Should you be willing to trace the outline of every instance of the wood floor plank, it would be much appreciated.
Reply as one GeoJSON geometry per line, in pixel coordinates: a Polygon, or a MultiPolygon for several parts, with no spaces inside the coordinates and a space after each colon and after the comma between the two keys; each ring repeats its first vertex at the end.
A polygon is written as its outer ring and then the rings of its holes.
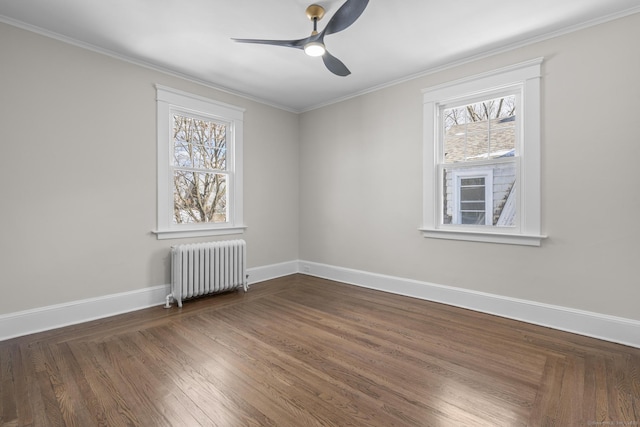
{"type": "MultiPolygon", "coordinates": [[[[375,396],[386,402],[386,407],[394,409],[395,414],[401,414],[405,420],[412,420],[415,424],[425,413],[434,414],[433,408],[451,405],[449,401],[440,398],[438,393],[431,402],[428,398],[416,403],[413,395],[427,385],[420,374],[420,369],[408,374],[403,368],[402,363],[398,363],[392,358],[380,353],[361,348],[349,352],[349,341],[324,333],[314,335],[314,340],[305,336],[308,329],[293,321],[289,324],[284,324],[275,341],[270,341],[270,345],[289,349],[299,360],[314,364],[321,362],[313,360],[309,362],[310,357],[316,358],[321,357],[325,372],[337,379],[342,378],[349,386],[362,392],[375,393],[375,396]],[[339,357],[331,349],[340,348],[339,357]],[[323,355],[325,345],[328,350],[323,355]],[[389,381],[389,376],[393,377],[393,381],[389,381]],[[378,372],[386,372],[384,376],[378,372]],[[413,403],[407,405],[408,400],[413,403]]],[[[434,369],[441,376],[440,380],[449,383],[448,389],[459,400],[464,400],[466,396],[478,397],[480,393],[467,393],[471,381],[455,379],[460,366],[449,365],[445,368],[436,364],[425,364],[430,374],[434,374],[434,369]]],[[[257,311],[251,315],[258,323],[266,321],[268,317],[282,317],[283,314],[253,306],[257,311]]],[[[475,406],[485,411],[490,407],[489,398],[497,392],[494,386],[485,396],[480,397],[481,401],[467,401],[466,404],[475,406]]],[[[478,422],[478,420],[447,420],[451,422],[478,422]]],[[[265,339],[272,338],[274,334],[270,333],[265,339]]],[[[286,315],[286,319],[292,319],[292,315],[286,315]]]]}
{"type": "Polygon", "coordinates": [[[16,393],[14,378],[14,363],[12,359],[12,355],[11,348],[17,345],[11,346],[0,346],[0,425],[17,425],[18,418],[16,408],[16,393]]]}
{"type": "Polygon", "coordinates": [[[112,380],[115,376],[113,369],[100,363],[98,355],[100,351],[95,343],[89,342],[79,342],[70,347],[73,354],[82,372],[82,376],[93,395],[91,402],[91,408],[95,413],[96,419],[103,425],[141,425],[140,415],[134,411],[129,404],[129,396],[124,396],[112,380]]]}
{"type": "MultiPolygon", "coordinates": [[[[253,357],[243,358],[241,354],[229,349],[234,348],[233,344],[219,342],[229,331],[227,327],[216,334],[215,345],[217,357],[215,361],[210,361],[210,355],[202,352],[189,352],[194,357],[200,357],[194,361],[194,365],[212,363],[224,373],[223,382],[228,384],[227,388],[238,390],[239,396],[232,396],[236,402],[243,398],[247,401],[243,412],[249,407],[258,407],[263,413],[271,406],[282,409],[287,413],[295,415],[290,421],[297,419],[304,425],[335,425],[324,419],[310,416],[305,409],[305,405],[318,404],[315,400],[305,400],[308,396],[304,390],[295,390],[289,389],[290,393],[280,392],[283,386],[281,381],[270,381],[266,379],[267,373],[258,365],[259,361],[253,357]],[[269,401],[265,407],[261,396],[267,397],[269,401]]],[[[184,335],[190,340],[207,340],[207,338],[193,334],[193,328],[189,328],[184,335]]],[[[241,405],[237,405],[236,413],[241,413],[241,405]]],[[[293,385],[285,382],[285,387],[293,385]]],[[[207,324],[207,330],[211,329],[207,324]]]]}
{"type": "MultiPolygon", "coordinates": [[[[360,329],[355,325],[349,325],[344,328],[345,322],[336,323],[329,327],[324,329],[328,334],[325,339],[330,339],[334,336],[338,336],[349,343],[359,341],[360,337],[366,336],[366,341],[360,343],[358,350],[363,347],[372,350],[376,359],[373,364],[382,366],[400,363],[401,366],[414,363],[423,364],[429,363],[443,367],[447,364],[446,359],[452,354],[456,354],[457,360],[456,364],[449,367],[448,372],[455,371],[465,372],[471,369],[475,377],[482,372],[488,373],[495,382],[502,375],[507,359],[503,359],[501,363],[496,364],[491,370],[486,368],[493,365],[493,360],[481,357],[467,357],[467,352],[458,351],[447,348],[447,354],[438,354],[439,357],[434,357],[432,353],[424,352],[425,340],[417,332],[418,341],[406,340],[402,334],[398,335],[389,334],[388,328],[383,328],[378,324],[367,330],[360,329]],[[398,352],[398,347],[402,347],[406,351],[398,352]],[[481,359],[482,363],[474,363],[481,359]]],[[[321,329],[323,324],[327,325],[332,323],[326,320],[318,322],[309,323],[309,327],[321,329]]],[[[269,304],[272,310],[281,312],[282,308],[273,305],[272,301],[262,303],[269,304]]],[[[499,359],[501,355],[494,351],[491,355],[493,359],[499,359]]],[[[521,388],[516,392],[520,395],[524,394],[524,390],[521,388]]],[[[400,319],[389,319],[391,323],[400,319]]],[[[341,342],[335,342],[334,346],[339,346],[341,342]]],[[[300,317],[305,315],[299,312],[300,317]]],[[[510,378],[513,378],[510,369],[510,378]]],[[[292,317],[290,313],[287,317],[292,317]]],[[[528,384],[533,387],[533,383],[528,384]]]]}
{"type": "Polygon", "coordinates": [[[189,387],[181,387],[184,382],[184,376],[180,372],[180,366],[173,365],[161,348],[156,347],[154,342],[140,333],[135,333],[123,338],[120,343],[125,351],[138,362],[136,367],[145,380],[150,382],[154,392],[150,394],[154,401],[153,404],[165,415],[172,425],[196,425],[201,424],[212,425],[225,425],[220,423],[222,418],[219,411],[214,410],[218,403],[213,395],[207,400],[200,399],[189,392],[189,387]]]}
{"type": "Polygon", "coordinates": [[[187,301],[182,308],[154,308],[0,342],[0,426],[53,426],[57,425],[100,426],[304,426],[558,426],[609,425],[640,426],[640,349],[633,348],[445,305],[301,275],[291,275],[252,286],[250,292],[233,292],[187,301]]]}
{"type": "Polygon", "coordinates": [[[248,381],[262,382],[266,388],[278,392],[275,396],[285,396],[295,394],[297,402],[272,402],[277,408],[281,403],[297,414],[290,422],[306,420],[303,425],[317,424],[322,425],[393,425],[398,421],[384,414],[373,411],[374,417],[367,411],[358,411],[356,407],[360,401],[366,400],[366,396],[354,392],[346,388],[340,381],[336,381],[322,369],[318,369],[319,365],[309,365],[295,358],[287,350],[262,340],[260,334],[247,332],[242,330],[232,330],[228,334],[224,331],[216,333],[222,345],[228,349],[228,353],[220,352],[229,358],[245,360],[248,369],[243,369],[248,381]],[[331,415],[331,419],[316,419],[304,408],[322,407],[324,412],[331,415]],[[246,352],[247,347],[252,351],[246,352]]]}
{"type": "Polygon", "coordinates": [[[113,384],[113,388],[124,399],[126,395],[126,402],[132,413],[135,413],[139,419],[146,420],[151,424],[157,426],[170,426],[171,424],[158,409],[154,404],[154,401],[157,397],[154,390],[144,376],[140,375],[141,370],[136,361],[121,354],[119,344],[121,340],[109,340],[96,345],[95,351],[96,357],[99,362],[109,373],[110,380],[113,384]]]}
{"type": "Polygon", "coordinates": [[[37,378],[38,374],[34,368],[33,357],[33,352],[18,346],[13,348],[12,356],[16,397],[16,402],[18,417],[18,425],[36,425],[46,423],[45,408],[43,397],[38,386],[37,378]]]}
{"type": "Polygon", "coordinates": [[[627,372],[628,384],[624,386],[628,392],[623,395],[632,402],[630,406],[634,409],[629,414],[629,420],[640,420],[640,354],[628,354],[628,363],[625,372],[627,372]]]}
{"type": "Polygon", "coordinates": [[[236,365],[228,365],[225,358],[221,356],[216,347],[207,342],[200,336],[193,338],[189,335],[188,331],[175,327],[161,331],[146,331],[148,342],[162,349],[163,359],[156,361],[160,364],[166,363],[165,369],[180,373],[173,378],[174,383],[197,405],[201,408],[216,425],[278,425],[269,419],[267,415],[255,410],[255,402],[245,399],[245,394],[249,387],[237,379],[236,365]]]}
{"type": "MultiPolygon", "coordinates": [[[[511,340],[496,338],[496,334],[490,332],[491,339],[486,340],[489,344],[485,345],[478,337],[487,334],[485,330],[466,331],[459,328],[453,330],[443,331],[439,325],[434,325],[431,317],[411,319],[403,312],[396,313],[394,317],[380,318],[377,311],[368,312],[372,320],[346,321],[342,315],[328,327],[343,330],[350,340],[360,341],[365,346],[369,344],[362,339],[371,340],[371,331],[375,331],[375,336],[378,340],[378,344],[370,344],[378,346],[380,342],[389,342],[404,348],[412,348],[424,354],[426,349],[429,354],[437,358],[445,358],[454,353],[458,359],[474,369],[491,370],[494,375],[501,375],[505,370],[505,366],[509,365],[509,374],[512,378],[515,374],[524,382],[530,381],[532,369],[537,372],[543,367],[548,353],[540,354],[523,348],[511,340]],[[469,342],[475,342],[470,347],[469,342]]],[[[311,317],[309,321],[318,328],[328,325],[332,318],[325,317],[318,321],[311,317]]],[[[313,307],[304,307],[297,312],[302,316],[315,311],[313,307]]],[[[273,300],[267,300],[264,304],[273,304],[273,300]]],[[[345,307],[345,310],[353,311],[352,307],[345,307]]],[[[538,382],[529,383],[533,386],[538,382]]],[[[280,309],[274,306],[274,310],[280,309]]]]}
{"type": "Polygon", "coordinates": [[[45,387],[53,393],[50,397],[51,401],[47,410],[47,418],[51,422],[54,417],[60,421],[63,425],[70,426],[79,426],[90,425],[93,421],[91,415],[84,406],[79,406],[75,403],[83,399],[72,374],[72,361],[67,358],[68,353],[63,350],[64,344],[59,345],[40,345],[41,349],[41,354],[45,361],[44,364],[45,370],[40,372],[41,379],[41,387],[45,387]],[[60,415],[53,415],[57,412],[60,415]]]}

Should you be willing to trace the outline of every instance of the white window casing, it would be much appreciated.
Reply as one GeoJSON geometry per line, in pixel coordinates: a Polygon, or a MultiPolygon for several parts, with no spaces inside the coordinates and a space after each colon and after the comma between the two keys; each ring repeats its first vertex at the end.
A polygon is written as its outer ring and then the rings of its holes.
{"type": "MultiPolygon", "coordinates": [[[[546,236],[541,234],[540,149],[541,130],[540,126],[541,114],[541,66],[543,58],[533,60],[436,86],[423,90],[423,122],[424,126],[423,153],[423,223],[420,229],[425,237],[434,238],[538,246],[546,236]],[[443,185],[442,160],[444,156],[439,116],[442,106],[465,102],[473,102],[501,95],[505,93],[515,94],[518,100],[517,115],[517,135],[516,158],[509,160],[516,165],[516,183],[510,203],[515,203],[515,227],[490,226],[464,226],[456,224],[442,224],[442,197],[443,185]]],[[[455,168],[462,165],[446,164],[455,168]]]]}
{"type": "Polygon", "coordinates": [[[160,239],[167,239],[222,235],[243,233],[245,228],[243,221],[243,121],[244,109],[215,101],[199,96],[156,84],[157,98],[157,229],[152,232],[160,239]],[[173,122],[172,118],[174,114],[188,115],[201,119],[208,119],[225,124],[227,128],[227,168],[225,172],[227,179],[227,221],[220,223],[175,224],[173,220],[174,210],[173,137],[172,139],[173,122]]]}

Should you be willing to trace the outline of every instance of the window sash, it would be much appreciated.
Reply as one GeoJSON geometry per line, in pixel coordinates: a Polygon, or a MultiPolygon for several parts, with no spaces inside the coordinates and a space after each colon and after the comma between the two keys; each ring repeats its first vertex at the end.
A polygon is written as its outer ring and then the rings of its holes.
{"type": "MultiPolygon", "coordinates": [[[[522,84],[514,84],[506,87],[485,91],[481,94],[475,94],[459,97],[454,100],[443,100],[437,103],[436,123],[435,127],[436,135],[437,170],[449,169],[453,171],[454,178],[453,191],[454,196],[452,217],[450,222],[446,220],[445,192],[446,182],[438,187],[436,203],[440,213],[439,222],[434,225],[436,229],[466,230],[476,228],[480,231],[485,230],[512,233],[520,233],[519,212],[521,204],[516,204],[515,224],[507,226],[494,225],[493,190],[493,181],[490,169],[505,163],[514,163],[519,157],[522,151],[521,128],[521,121],[516,120],[516,125],[514,131],[514,152],[512,157],[502,158],[490,158],[491,150],[490,146],[491,136],[490,120],[487,121],[487,156],[464,156],[459,162],[448,162],[446,158],[446,150],[445,111],[455,108],[463,108],[469,105],[476,104],[507,97],[515,97],[516,118],[519,112],[522,117],[526,114],[522,105],[522,84]],[[485,188],[485,214],[482,222],[474,224],[463,224],[460,206],[460,189],[456,181],[461,176],[483,176],[491,179],[485,188]]],[[[516,194],[520,194],[517,187],[521,181],[519,175],[520,170],[516,165],[514,182],[516,194]]],[[[436,179],[444,179],[441,172],[436,179]]]]}
{"type": "Polygon", "coordinates": [[[511,152],[515,156],[520,134],[518,126],[518,117],[521,107],[519,88],[509,90],[492,92],[479,99],[475,96],[450,103],[439,103],[438,127],[441,158],[440,162],[451,164],[497,158],[511,152]]]}
{"type": "Polygon", "coordinates": [[[176,109],[172,109],[170,114],[173,119],[171,166],[178,168],[201,170],[227,170],[227,157],[232,156],[233,142],[233,133],[231,124],[209,116],[200,115],[176,109]],[[189,122],[189,129],[176,129],[177,118],[182,118],[189,122]],[[177,137],[176,133],[185,134],[181,139],[177,137]],[[193,126],[195,121],[201,126],[193,126]],[[216,165],[211,168],[206,164],[216,165]]]}
{"type": "Polygon", "coordinates": [[[174,169],[173,206],[173,224],[227,223],[229,219],[228,186],[230,179],[230,174],[210,171],[203,172],[180,169],[174,169]]]}
{"type": "Polygon", "coordinates": [[[172,119],[170,138],[171,143],[169,147],[170,153],[167,166],[169,171],[168,177],[170,181],[171,197],[167,201],[169,205],[168,210],[173,213],[168,223],[169,228],[196,229],[214,229],[228,226],[232,220],[234,203],[233,190],[235,184],[234,161],[234,123],[221,119],[215,115],[196,112],[181,108],[171,108],[169,114],[172,119]],[[173,120],[174,116],[181,116],[186,118],[225,126],[225,155],[224,168],[186,167],[176,165],[175,152],[176,141],[174,137],[175,127],[173,120]],[[199,220],[181,222],[176,219],[176,211],[181,209],[176,203],[177,191],[176,184],[176,175],[182,172],[202,174],[225,175],[225,185],[224,191],[225,209],[224,215],[220,214],[216,215],[209,212],[203,219],[201,214],[199,220]],[[219,219],[224,216],[224,220],[213,221],[206,219],[212,216],[219,219]]]}

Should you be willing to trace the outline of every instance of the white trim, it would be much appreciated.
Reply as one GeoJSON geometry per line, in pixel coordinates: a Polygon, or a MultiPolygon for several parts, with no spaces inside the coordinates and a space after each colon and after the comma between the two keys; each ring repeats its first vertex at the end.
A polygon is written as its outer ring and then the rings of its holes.
{"type": "Polygon", "coordinates": [[[243,114],[247,109],[240,107],[217,101],[201,96],[159,84],[155,84],[157,92],[157,100],[165,102],[173,105],[177,105],[181,106],[184,102],[189,102],[189,108],[209,114],[213,114],[223,119],[243,120],[243,114]]]}
{"type": "Polygon", "coordinates": [[[423,221],[421,230],[427,231],[422,236],[450,239],[509,244],[540,245],[540,239],[535,243],[525,236],[541,236],[540,151],[541,141],[540,122],[541,95],[540,86],[542,57],[531,60],[434,86],[423,90],[423,221]],[[443,164],[442,142],[439,112],[442,106],[483,97],[492,97],[506,90],[517,95],[520,118],[518,122],[520,137],[516,148],[518,164],[516,182],[518,194],[517,215],[517,225],[508,231],[476,226],[462,228],[442,223],[442,177],[439,172],[443,164]],[[520,239],[499,237],[508,233],[524,237],[520,239]]]}
{"type": "MultiPolygon", "coordinates": [[[[640,348],[640,321],[542,303],[397,277],[384,275],[301,260],[297,260],[248,269],[249,283],[252,284],[292,274],[299,273],[392,293],[460,307],[604,340],[640,348]]],[[[171,287],[167,284],[128,292],[81,300],[13,313],[0,315],[0,341],[44,331],[99,319],[164,304],[171,287]]]]}
{"type": "Polygon", "coordinates": [[[436,85],[423,89],[422,92],[426,100],[431,101],[437,101],[454,99],[461,93],[466,99],[469,95],[480,94],[486,91],[494,91],[493,87],[507,87],[529,79],[540,77],[540,72],[539,68],[545,58],[539,57],[530,60],[481,73],[436,85]],[[482,89],[477,91],[478,82],[482,89]]]}
{"type": "Polygon", "coordinates": [[[300,273],[387,292],[437,302],[534,324],[630,346],[640,348],[640,321],[560,306],[513,298],[414,280],[300,260],[300,273]]]}
{"type": "Polygon", "coordinates": [[[261,282],[285,276],[294,274],[298,272],[298,261],[290,261],[281,263],[247,269],[247,273],[249,276],[249,283],[250,285],[261,282]]]}
{"type": "Polygon", "coordinates": [[[500,244],[511,244],[529,246],[541,246],[541,241],[548,237],[545,235],[530,235],[507,233],[490,232],[486,231],[474,231],[454,229],[443,229],[419,228],[424,237],[449,240],[455,240],[479,242],[484,242],[500,244]]]}
{"type": "Polygon", "coordinates": [[[243,223],[243,121],[245,109],[179,90],[156,84],[157,98],[157,229],[152,231],[160,239],[167,239],[224,235],[243,233],[246,227],[243,223]],[[182,114],[224,122],[227,126],[228,151],[227,158],[228,169],[224,171],[227,176],[227,204],[228,214],[226,223],[174,224],[173,219],[174,202],[173,197],[173,171],[172,156],[173,144],[171,133],[173,122],[171,118],[175,113],[182,114]]]}
{"type": "MultiPolygon", "coordinates": [[[[171,284],[166,284],[143,289],[64,303],[2,315],[0,315],[0,341],[49,330],[91,321],[138,310],[165,304],[167,295],[171,292],[171,284]]],[[[246,269],[249,276],[249,285],[272,279],[298,273],[298,261],[291,261],[282,263],[246,269]]]]}
{"type": "Polygon", "coordinates": [[[205,229],[165,230],[152,230],[152,233],[155,234],[158,240],[181,238],[200,237],[216,236],[236,234],[242,234],[247,227],[245,226],[238,226],[236,227],[228,227],[216,229],[212,228],[205,229]]]}
{"type": "Polygon", "coordinates": [[[12,313],[0,315],[0,341],[16,337],[58,328],[86,322],[151,307],[164,304],[166,296],[170,291],[170,285],[162,285],[153,287],[94,298],[80,300],[12,313]]]}

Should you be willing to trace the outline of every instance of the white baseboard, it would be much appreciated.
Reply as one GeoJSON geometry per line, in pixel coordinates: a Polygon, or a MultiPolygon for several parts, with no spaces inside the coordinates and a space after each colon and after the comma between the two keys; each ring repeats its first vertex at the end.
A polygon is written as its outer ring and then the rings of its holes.
{"type": "Polygon", "coordinates": [[[48,306],[4,315],[0,315],[0,341],[21,336],[94,320],[163,304],[169,291],[169,285],[161,285],[153,287],[132,291],[48,306]]]}
{"type": "MultiPolygon", "coordinates": [[[[43,307],[24,311],[0,315],[0,341],[44,331],[95,320],[115,315],[164,304],[167,296],[170,292],[170,284],[133,291],[115,294],[43,307]]],[[[256,283],[296,273],[298,266],[297,260],[283,263],[247,269],[250,284],[256,283]]]]}
{"type": "Polygon", "coordinates": [[[299,260],[299,272],[305,274],[364,287],[460,307],[569,332],[640,348],[640,321],[569,308],[474,291],[396,277],[382,275],[356,270],[299,260]]]}
{"type": "MultiPolygon", "coordinates": [[[[441,285],[299,260],[248,269],[249,285],[296,273],[300,273],[364,287],[460,307],[491,314],[635,347],[640,349],[640,321],[518,299],[441,285]]],[[[170,290],[168,284],[138,290],[60,304],[8,314],[0,315],[0,341],[57,328],[107,317],[163,304],[170,290]]]]}
{"type": "Polygon", "coordinates": [[[249,276],[249,285],[284,276],[294,274],[298,272],[298,261],[291,261],[282,263],[246,269],[249,276]]]}

